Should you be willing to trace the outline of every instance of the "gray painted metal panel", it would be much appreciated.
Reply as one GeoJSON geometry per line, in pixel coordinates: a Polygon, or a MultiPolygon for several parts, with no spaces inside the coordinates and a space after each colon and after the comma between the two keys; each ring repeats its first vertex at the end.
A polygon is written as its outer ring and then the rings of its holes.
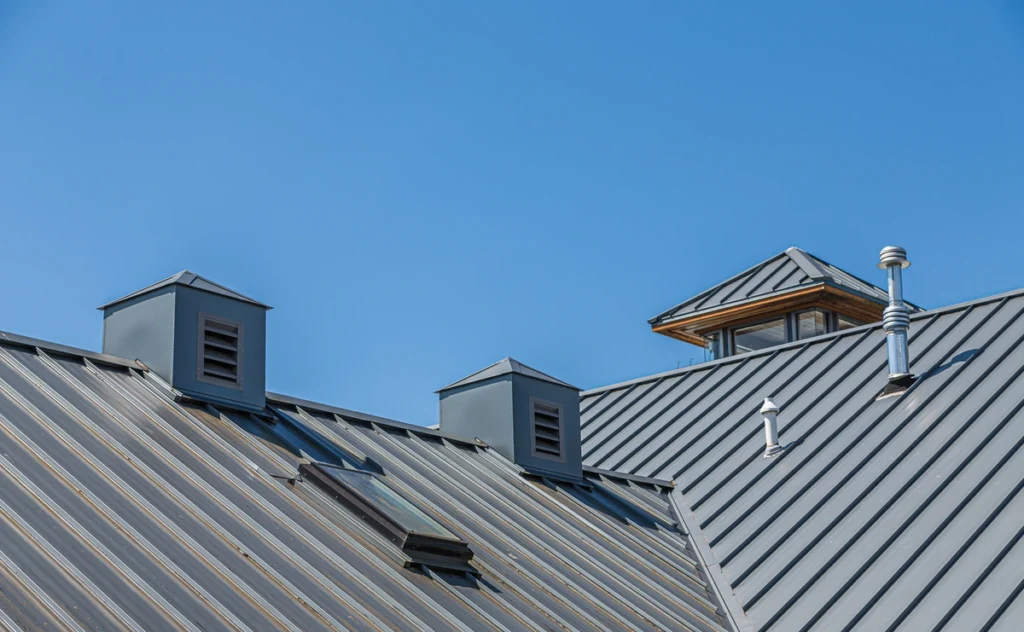
{"type": "Polygon", "coordinates": [[[172,399],[166,384],[150,372],[94,362],[85,358],[0,340],[0,609],[0,623],[26,629],[249,630],[592,630],[728,630],[687,537],[674,523],[666,484],[592,472],[580,483],[524,478],[517,466],[487,447],[358,413],[338,414],[338,409],[271,397],[273,419],[172,399]],[[381,471],[390,485],[471,544],[478,575],[432,571],[416,565],[353,514],[316,487],[295,478],[297,466],[311,458],[381,471]]]}
{"type": "Polygon", "coordinates": [[[477,383],[444,391],[440,394],[439,403],[440,430],[445,434],[483,441],[496,450],[514,460],[515,452],[513,401],[513,386],[511,376],[505,375],[494,378],[489,382],[477,383]]]}
{"type": "Polygon", "coordinates": [[[911,369],[919,378],[906,393],[876,400],[888,378],[884,334],[876,324],[582,393],[584,463],[594,467],[674,480],[696,523],[692,537],[704,539],[721,570],[721,580],[740,617],[739,625],[752,630],[925,629],[1016,629],[1020,622],[1006,617],[1024,610],[1024,531],[1020,517],[1024,512],[1024,337],[1024,290],[911,316],[911,369]],[[781,442],[789,448],[778,458],[765,460],[759,406],[767,395],[782,407],[778,419],[781,442]]]}
{"type": "MultiPolygon", "coordinates": [[[[792,247],[785,251],[741,273],[655,317],[648,322],[654,326],[680,318],[711,311],[752,300],[758,300],[823,283],[831,285],[884,305],[888,303],[888,292],[798,248],[792,247]]],[[[919,307],[907,302],[912,311],[919,311],[919,307]]]]}
{"type": "Polygon", "coordinates": [[[169,381],[174,380],[174,319],[175,287],[167,286],[141,297],[130,298],[105,311],[102,348],[104,354],[136,360],[141,360],[151,369],[169,381]]]}
{"type": "Polygon", "coordinates": [[[266,309],[257,305],[187,287],[178,287],[175,309],[175,346],[174,350],[175,376],[172,386],[183,393],[205,399],[221,400],[255,409],[262,409],[265,403],[266,323],[266,309]],[[197,378],[199,326],[200,313],[241,323],[244,328],[244,337],[239,355],[242,381],[240,390],[203,381],[197,378]]]}

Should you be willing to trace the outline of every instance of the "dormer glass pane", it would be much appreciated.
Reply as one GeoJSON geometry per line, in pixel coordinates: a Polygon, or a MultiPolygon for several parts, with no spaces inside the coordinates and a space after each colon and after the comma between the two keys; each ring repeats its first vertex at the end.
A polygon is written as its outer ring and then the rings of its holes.
{"type": "Polygon", "coordinates": [[[827,333],[828,314],[821,310],[811,310],[809,311],[801,312],[797,314],[797,340],[818,336],[827,333]]]}
{"type": "Polygon", "coordinates": [[[838,330],[840,331],[860,326],[860,323],[852,319],[850,319],[842,315],[838,315],[838,330]]]}
{"type": "Polygon", "coordinates": [[[722,336],[717,332],[704,336],[705,344],[705,361],[714,360],[724,357],[722,350],[722,336]]]}
{"type": "Polygon", "coordinates": [[[775,346],[787,342],[785,317],[733,329],[733,346],[734,354],[739,354],[775,346]]]}

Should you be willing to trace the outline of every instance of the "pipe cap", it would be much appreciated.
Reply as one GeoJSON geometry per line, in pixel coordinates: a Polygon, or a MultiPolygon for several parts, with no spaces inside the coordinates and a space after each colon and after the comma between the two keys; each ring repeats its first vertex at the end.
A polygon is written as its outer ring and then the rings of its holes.
{"type": "Polygon", "coordinates": [[[910,262],[907,260],[906,251],[904,248],[897,246],[887,246],[880,251],[880,261],[878,265],[881,270],[897,264],[904,269],[910,266],[910,262]]]}
{"type": "Polygon", "coordinates": [[[779,407],[774,403],[770,397],[766,398],[760,410],[760,414],[771,413],[776,413],[780,412],[779,407]]]}

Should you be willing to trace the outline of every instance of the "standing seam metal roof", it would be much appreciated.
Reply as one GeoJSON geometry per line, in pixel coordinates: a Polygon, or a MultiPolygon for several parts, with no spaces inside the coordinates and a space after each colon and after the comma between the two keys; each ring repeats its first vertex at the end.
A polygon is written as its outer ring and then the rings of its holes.
{"type": "Polygon", "coordinates": [[[581,395],[584,460],[589,466],[675,480],[677,499],[691,516],[688,524],[708,567],[719,568],[725,605],[746,630],[1018,629],[1024,610],[1024,530],[1020,519],[1024,509],[1024,347],[1024,290],[912,316],[910,355],[917,382],[902,395],[876,400],[887,376],[884,334],[876,324],[586,392],[581,395]],[[779,436],[787,451],[775,459],[763,460],[764,436],[758,408],[767,395],[780,405],[779,436]]]}
{"type": "MultiPolygon", "coordinates": [[[[881,304],[888,304],[888,291],[875,286],[807,252],[795,247],[790,247],[785,251],[737,275],[649,320],[650,325],[659,325],[682,317],[686,317],[749,301],[758,300],[823,283],[831,285],[881,304]]],[[[908,302],[908,306],[915,311],[920,308],[908,302]]]]}
{"type": "Polygon", "coordinates": [[[271,419],[171,399],[167,384],[128,362],[0,334],[0,598],[0,627],[63,630],[321,630],[623,630],[725,630],[726,626],[685,535],[673,524],[666,485],[589,472],[583,485],[522,477],[518,467],[482,445],[382,419],[270,395],[271,419]],[[435,571],[410,563],[403,553],[315,486],[295,479],[298,464],[314,460],[380,472],[392,487],[470,544],[479,575],[435,571]]]}

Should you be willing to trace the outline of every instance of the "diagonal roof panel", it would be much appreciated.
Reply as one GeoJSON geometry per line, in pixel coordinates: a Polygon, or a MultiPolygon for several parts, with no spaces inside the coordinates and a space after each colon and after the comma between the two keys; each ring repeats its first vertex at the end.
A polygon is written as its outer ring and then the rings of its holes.
{"type": "Polygon", "coordinates": [[[580,483],[524,478],[514,464],[479,443],[367,415],[270,394],[266,417],[173,400],[165,383],[133,363],[14,336],[0,335],[0,569],[0,622],[13,629],[280,630],[546,630],[553,629],[722,630],[729,629],[685,532],[674,523],[666,483],[589,470],[580,483]],[[476,574],[435,570],[412,562],[403,552],[319,488],[296,477],[298,466],[310,459],[377,473],[391,488],[470,544],[476,574]]]}
{"type": "Polygon", "coordinates": [[[1024,312],[1024,290],[911,316],[910,368],[919,378],[909,390],[897,397],[875,398],[887,382],[886,338],[879,325],[870,325],[585,392],[581,396],[584,461],[590,466],[676,481],[676,500],[708,568],[718,569],[726,604],[750,630],[859,629],[977,629],[989,624],[1010,628],[1024,588],[1024,548],[1019,517],[1024,507],[1024,312]],[[764,459],[763,424],[757,410],[768,395],[780,406],[779,437],[788,450],[775,459],[764,459]]]}

